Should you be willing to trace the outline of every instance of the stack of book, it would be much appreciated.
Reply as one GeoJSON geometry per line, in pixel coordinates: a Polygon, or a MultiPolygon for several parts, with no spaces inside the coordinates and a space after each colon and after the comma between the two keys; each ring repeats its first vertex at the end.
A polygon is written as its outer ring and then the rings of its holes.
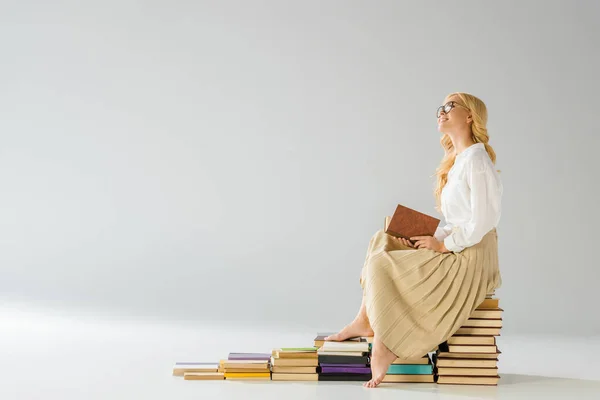
{"type": "Polygon", "coordinates": [[[412,360],[406,360],[396,359],[389,368],[382,382],[395,383],[434,383],[433,365],[428,354],[427,354],[421,358],[412,360]]]}
{"type": "Polygon", "coordinates": [[[220,366],[226,380],[271,380],[270,363],[271,354],[265,353],[230,353],[227,360],[221,360],[220,366]]]}
{"type": "Polygon", "coordinates": [[[364,338],[355,338],[357,339],[337,342],[333,341],[325,341],[318,350],[319,374],[318,381],[368,381],[372,377],[370,365],[370,343],[364,338]]]}
{"type": "Polygon", "coordinates": [[[224,380],[224,373],[219,370],[219,363],[195,362],[177,362],[173,367],[173,376],[179,376],[184,377],[185,380],[224,380]]]}
{"type": "Polygon", "coordinates": [[[273,381],[318,381],[318,375],[317,371],[318,365],[317,347],[299,347],[297,348],[285,348],[273,349],[271,356],[271,376],[273,381]]]}
{"type": "Polygon", "coordinates": [[[466,323],[451,337],[445,342],[440,345],[438,350],[434,356],[434,362],[438,384],[497,385],[499,378],[497,365],[498,357],[501,353],[496,344],[496,336],[499,336],[502,325],[502,310],[499,306],[499,299],[493,297],[493,292],[486,297],[482,304],[474,311],[466,323]]]}

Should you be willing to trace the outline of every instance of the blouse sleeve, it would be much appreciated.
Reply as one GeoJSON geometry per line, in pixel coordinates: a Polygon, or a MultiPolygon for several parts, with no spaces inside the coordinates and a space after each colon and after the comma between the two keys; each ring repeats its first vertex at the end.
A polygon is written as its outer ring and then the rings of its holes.
{"type": "Polygon", "coordinates": [[[444,240],[444,244],[447,249],[454,252],[460,252],[465,248],[476,244],[480,242],[485,234],[497,224],[500,218],[502,186],[496,179],[493,172],[485,161],[481,159],[475,159],[470,162],[466,171],[466,177],[470,192],[471,214],[470,220],[465,223],[454,226],[451,233],[444,240]]]}
{"type": "Polygon", "coordinates": [[[439,241],[441,242],[450,234],[452,229],[451,230],[452,225],[451,224],[447,224],[444,226],[438,226],[433,236],[439,241]]]}

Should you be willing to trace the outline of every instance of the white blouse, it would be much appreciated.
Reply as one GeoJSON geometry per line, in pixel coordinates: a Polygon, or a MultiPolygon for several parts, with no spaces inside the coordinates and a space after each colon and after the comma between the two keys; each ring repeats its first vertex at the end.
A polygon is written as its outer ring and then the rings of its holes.
{"type": "Polygon", "coordinates": [[[498,224],[501,214],[501,200],[503,189],[500,177],[483,144],[484,143],[475,143],[464,150],[456,156],[455,162],[448,174],[448,180],[441,193],[441,209],[447,225],[438,227],[434,235],[438,241],[443,241],[446,248],[451,251],[458,252],[481,241],[484,235],[498,224]]]}

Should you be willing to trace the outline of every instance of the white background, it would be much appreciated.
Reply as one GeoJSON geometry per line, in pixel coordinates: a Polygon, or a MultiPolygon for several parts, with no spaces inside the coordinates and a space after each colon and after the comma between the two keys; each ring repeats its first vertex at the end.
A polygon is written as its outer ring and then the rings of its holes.
{"type": "Polygon", "coordinates": [[[471,92],[485,101],[489,109],[489,134],[504,184],[503,213],[498,229],[503,286],[497,293],[504,311],[505,333],[600,333],[600,319],[596,315],[598,196],[599,99],[598,2],[386,1],[25,1],[0,1],[0,294],[4,307],[62,313],[196,321],[200,323],[275,324],[336,330],[352,319],[360,303],[359,275],[370,238],[399,202],[441,218],[434,210],[433,175],[443,155],[434,112],[450,91],[471,92]]]}

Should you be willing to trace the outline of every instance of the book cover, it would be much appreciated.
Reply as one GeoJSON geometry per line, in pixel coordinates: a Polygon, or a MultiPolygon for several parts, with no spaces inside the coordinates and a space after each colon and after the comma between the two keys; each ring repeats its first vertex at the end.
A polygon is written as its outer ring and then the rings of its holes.
{"type": "Polygon", "coordinates": [[[360,367],[327,367],[321,366],[321,373],[326,374],[341,374],[345,373],[354,374],[371,374],[371,368],[366,366],[360,367]]]}
{"type": "Polygon", "coordinates": [[[479,309],[495,309],[499,308],[499,299],[495,298],[487,298],[476,308],[479,309]]]}
{"type": "Polygon", "coordinates": [[[410,237],[415,236],[433,236],[440,222],[440,219],[434,217],[405,206],[398,204],[396,209],[387,226],[384,233],[397,237],[402,237],[409,240],[410,237]]]}
{"type": "Polygon", "coordinates": [[[491,336],[500,336],[500,332],[501,328],[474,327],[462,327],[457,330],[456,335],[470,335],[491,336]]]}
{"type": "Polygon", "coordinates": [[[257,373],[231,373],[225,372],[225,375],[224,373],[226,379],[237,378],[270,378],[271,373],[269,372],[257,373]]]}
{"type": "Polygon", "coordinates": [[[444,367],[469,368],[497,368],[498,359],[479,359],[441,358],[436,358],[435,364],[437,368],[444,367]]]}
{"type": "Polygon", "coordinates": [[[355,368],[359,368],[366,367],[369,365],[365,364],[346,364],[328,363],[320,363],[320,366],[323,367],[340,367],[355,368]]]}
{"type": "Polygon", "coordinates": [[[497,328],[501,328],[502,326],[502,319],[480,319],[470,318],[461,326],[464,327],[478,327],[497,328]]]}
{"type": "Polygon", "coordinates": [[[437,382],[439,384],[453,384],[490,385],[497,385],[500,376],[493,377],[489,377],[473,376],[439,376],[437,382]]]}
{"type": "Polygon", "coordinates": [[[437,370],[438,375],[465,376],[497,376],[498,372],[497,368],[473,368],[465,367],[467,368],[455,367],[438,367],[437,370]]]}
{"type": "Polygon", "coordinates": [[[326,341],[321,348],[323,352],[324,351],[351,351],[368,352],[370,343],[366,342],[349,342],[341,341],[343,342],[326,341]]]}
{"type": "Polygon", "coordinates": [[[390,374],[385,374],[383,381],[385,383],[434,383],[434,374],[424,375],[412,375],[390,374]]]}
{"type": "Polygon", "coordinates": [[[410,374],[408,375],[417,374],[433,374],[433,365],[430,364],[426,365],[414,365],[406,364],[402,365],[398,364],[391,364],[386,373],[389,374],[410,374]]]}
{"type": "Polygon", "coordinates": [[[184,372],[217,372],[219,367],[219,363],[209,362],[177,362],[173,367],[173,376],[184,376],[184,372]]]}
{"type": "Polygon", "coordinates": [[[305,359],[307,358],[300,358],[296,359],[290,358],[279,358],[271,357],[271,364],[274,366],[299,366],[314,367],[318,366],[319,362],[317,358],[305,359]]]}
{"type": "Polygon", "coordinates": [[[317,357],[317,352],[282,352],[274,350],[271,355],[276,358],[293,358],[312,359],[316,359],[317,357]]]}
{"type": "Polygon", "coordinates": [[[496,341],[494,336],[484,336],[462,335],[455,335],[447,339],[447,343],[450,345],[496,345],[496,341]]]}
{"type": "Polygon", "coordinates": [[[185,381],[186,380],[221,380],[225,379],[224,374],[219,372],[185,372],[183,376],[185,381]]]}
{"type": "Polygon", "coordinates": [[[497,309],[477,309],[472,312],[470,316],[470,318],[481,319],[501,319],[502,317],[503,309],[499,308],[495,308],[497,309]]]}
{"type": "Polygon", "coordinates": [[[299,374],[293,373],[273,373],[271,379],[274,381],[318,381],[319,379],[318,374],[314,373],[299,374]]]}
{"type": "Polygon", "coordinates": [[[311,366],[307,367],[303,366],[273,366],[272,368],[272,372],[275,373],[283,373],[306,374],[310,373],[314,374],[317,373],[317,367],[315,366],[311,366]]]}
{"type": "Polygon", "coordinates": [[[369,356],[347,356],[325,355],[318,355],[318,362],[322,364],[323,363],[328,364],[326,363],[337,364],[362,364],[366,365],[369,364],[369,356]]]}
{"type": "Polygon", "coordinates": [[[372,379],[372,374],[370,373],[368,374],[319,374],[318,380],[321,381],[368,381],[372,379]]]}
{"type": "Polygon", "coordinates": [[[464,359],[489,359],[496,360],[501,353],[499,350],[495,353],[455,353],[444,351],[440,351],[436,353],[438,358],[464,359]]]}
{"type": "Polygon", "coordinates": [[[448,345],[448,351],[452,353],[491,353],[496,354],[497,350],[497,346],[495,345],[488,346],[480,345],[448,345]]]}
{"type": "Polygon", "coordinates": [[[228,360],[269,360],[271,356],[271,354],[267,353],[229,353],[228,360]]]}

